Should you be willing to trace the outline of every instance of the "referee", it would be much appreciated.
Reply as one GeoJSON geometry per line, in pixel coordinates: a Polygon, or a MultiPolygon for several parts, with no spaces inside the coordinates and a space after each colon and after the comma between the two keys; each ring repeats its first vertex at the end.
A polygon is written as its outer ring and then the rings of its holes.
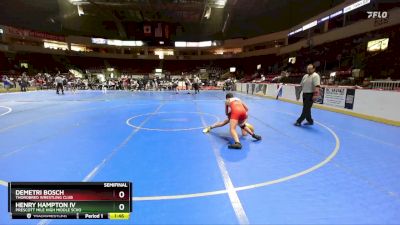
{"type": "Polygon", "coordinates": [[[313,125],[313,120],[311,114],[311,109],[314,101],[320,94],[320,76],[315,72],[315,68],[313,64],[309,64],[307,67],[307,74],[304,75],[300,84],[302,88],[303,96],[303,108],[301,116],[299,117],[294,125],[297,126],[301,126],[301,124],[306,118],[307,122],[303,125],[313,125]]]}
{"type": "Polygon", "coordinates": [[[56,88],[56,93],[59,94],[59,90],[61,89],[63,96],[64,94],[64,90],[63,86],[64,80],[60,75],[61,74],[57,74],[55,78],[56,88]]]}
{"type": "Polygon", "coordinates": [[[200,85],[201,81],[198,77],[198,76],[195,75],[194,78],[193,82],[193,86],[195,90],[195,94],[198,94],[200,92],[199,88],[200,90],[200,85]]]}

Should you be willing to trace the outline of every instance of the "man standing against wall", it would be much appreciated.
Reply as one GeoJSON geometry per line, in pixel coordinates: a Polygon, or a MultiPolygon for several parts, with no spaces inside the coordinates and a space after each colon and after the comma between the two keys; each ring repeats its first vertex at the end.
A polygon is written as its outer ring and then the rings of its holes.
{"type": "Polygon", "coordinates": [[[301,116],[299,117],[294,125],[299,127],[305,118],[308,122],[303,125],[313,125],[313,120],[311,114],[311,109],[314,101],[320,94],[320,76],[315,72],[315,68],[314,65],[310,64],[307,67],[307,74],[304,75],[300,84],[302,88],[303,96],[303,108],[301,116]]]}

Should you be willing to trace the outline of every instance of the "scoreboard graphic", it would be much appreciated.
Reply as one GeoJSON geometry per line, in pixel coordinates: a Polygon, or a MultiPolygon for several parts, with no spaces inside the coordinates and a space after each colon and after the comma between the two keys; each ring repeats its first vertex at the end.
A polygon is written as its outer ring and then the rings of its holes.
{"type": "Polygon", "coordinates": [[[9,198],[8,211],[13,219],[128,219],[132,210],[132,182],[12,182],[8,184],[8,194],[9,198]]]}

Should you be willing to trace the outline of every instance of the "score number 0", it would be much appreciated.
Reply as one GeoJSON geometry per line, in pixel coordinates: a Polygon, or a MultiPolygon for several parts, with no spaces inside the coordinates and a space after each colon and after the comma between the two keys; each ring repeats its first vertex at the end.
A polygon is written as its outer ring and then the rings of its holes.
{"type": "MultiPolygon", "coordinates": [[[[125,192],[124,191],[120,191],[118,195],[119,197],[119,198],[123,199],[125,196],[125,192]]],[[[125,205],[123,204],[119,204],[119,210],[122,211],[125,209],[125,205]]]]}

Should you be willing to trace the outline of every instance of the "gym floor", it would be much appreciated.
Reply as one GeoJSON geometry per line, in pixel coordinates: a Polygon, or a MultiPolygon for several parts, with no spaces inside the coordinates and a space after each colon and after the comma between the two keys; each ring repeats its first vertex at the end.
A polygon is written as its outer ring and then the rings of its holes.
{"type": "Polygon", "coordinates": [[[226,147],[231,140],[228,126],[213,130],[208,134],[202,133],[203,127],[225,119],[223,102],[226,93],[219,91],[202,91],[199,95],[169,92],[139,92],[109,91],[106,95],[99,91],[80,91],[76,94],[56,95],[54,90],[0,95],[0,224],[265,224],[400,224],[400,128],[323,110],[313,109],[314,126],[294,127],[293,123],[302,110],[300,105],[236,93],[249,107],[249,122],[254,125],[256,133],[263,137],[263,141],[255,142],[250,136],[242,137],[243,150],[231,150],[226,147]],[[130,220],[121,221],[101,220],[11,220],[7,211],[7,183],[12,181],[132,181],[134,186],[133,209],[130,220]]]}

